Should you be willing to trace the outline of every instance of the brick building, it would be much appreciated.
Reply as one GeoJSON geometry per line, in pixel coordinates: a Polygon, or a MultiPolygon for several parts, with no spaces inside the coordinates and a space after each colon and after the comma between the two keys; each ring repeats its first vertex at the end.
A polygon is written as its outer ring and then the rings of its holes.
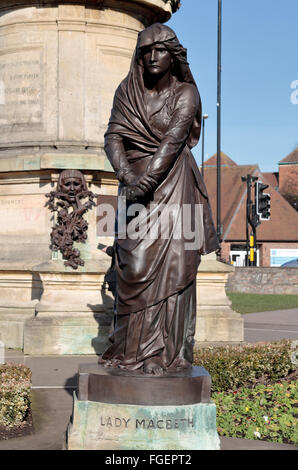
{"type": "MultiPolygon", "coordinates": [[[[277,266],[290,257],[298,257],[298,213],[278,191],[279,181],[278,175],[274,173],[262,173],[257,165],[238,165],[222,152],[221,179],[221,213],[222,235],[222,258],[227,261],[239,266],[245,265],[246,247],[246,206],[247,192],[246,183],[240,178],[249,174],[257,177],[270,187],[265,191],[271,194],[271,217],[269,221],[263,221],[257,229],[257,266],[277,266]]],[[[216,154],[204,163],[204,178],[210,199],[214,220],[216,220],[217,179],[216,174],[216,154]]],[[[279,163],[283,173],[289,165],[284,165],[283,161],[279,163]]],[[[283,182],[284,172],[281,177],[283,182]]],[[[252,200],[255,194],[252,192],[252,200]]]]}
{"type": "Polygon", "coordinates": [[[298,147],[292,152],[279,162],[279,191],[287,200],[290,204],[298,210],[298,147]]]}

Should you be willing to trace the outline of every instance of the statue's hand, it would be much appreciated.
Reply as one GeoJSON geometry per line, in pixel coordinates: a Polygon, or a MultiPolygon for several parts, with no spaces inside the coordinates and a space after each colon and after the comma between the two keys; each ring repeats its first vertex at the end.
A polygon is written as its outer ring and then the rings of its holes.
{"type": "Polygon", "coordinates": [[[124,188],[124,195],[128,201],[135,201],[139,199],[144,197],[146,193],[137,186],[135,185],[129,185],[124,188]]]}
{"type": "Polygon", "coordinates": [[[122,168],[118,171],[117,171],[116,175],[119,181],[123,183],[128,186],[136,184],[136,183],[138,179],[137,175],[129,168],[122,168]]]}
{"type": "Polygon", "coordinates": [[[157,184],[156,180],[150,176],[146,174],[145,174],[140,177],[139,177],[137,183],[136,181],[136,186],[145,192],[145,193],[153,191],[157,184]]]}
{"type": "Polygon", "coordinates": [[[135,185],[137,181],[138,177],[137,176],[133,171],[128,171],[123,177],[123,183],[128,186],[133,185],[135,185]]]}
{"type": "Polygon", "coordinates": [[[127,200],[134,201],[138,199],[142,198],[148,193],[153,191],[157,184],[155,179],[146,174],[139,176],[135,175],[131,170],[123,174],[122,175],[122,181],[125,185],[123,194],[127,200]]]}

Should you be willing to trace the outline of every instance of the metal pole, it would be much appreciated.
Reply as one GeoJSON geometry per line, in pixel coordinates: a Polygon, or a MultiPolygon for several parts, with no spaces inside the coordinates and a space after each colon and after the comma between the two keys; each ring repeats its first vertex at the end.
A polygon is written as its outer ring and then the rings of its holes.
{"type": "MultiPolygon", "coordinates": [[[[246,181],[247,185],[247,192],[246,215],[246,249],[247,255],[246,266],[257,266],[257,248],[256,229],[259,224],[258,221],[256,211],[256,204],[252,204],[251,193],[252,183],[256,181],[258,178],[248,174],[246,177],[242,177],[242,181],[246,181]],[[249,233],[249,224],[251,228],[250,236],[249,233]]],[[[256,183],[255,185],[255,201],[256,199],[256,183]]]]}
{"type": "Polygon", "coordinates": [[[204,178],[204,142],[205,126],[205,120],[203,116],[202,123],[202,158],[201,173],[203,180],[204,178]]]}
{"type": "Polygon", "coordinates": [[[247,195],[246,214],[246,254],[247,252],[246,261],[246,265],[248,268],[249,264],[249,258],[250,260],[249,253],[249,230],[250,210],[251,199],[250,198],[250,175],[247,175],[247,195]]]}
{"type": "Polygon", "coordinates": [[[256,210],[256,206],[257,200],[256,202],[257,194],[257,186],[255,182],[254,189],[254,197],[253,214],[253,218],[254,222],[253,225],[254,243],[254,266],[257,266],[257,240],[256,229],[258,225],[258,220],[256,210]]]}
{"type": "Polygon", "coordinates": [[[218,0],[218,55],[217,78],[217,233],[219,241],[221,242],[221,68],[221,56],[222,34],[222,0],[218,0]]]}

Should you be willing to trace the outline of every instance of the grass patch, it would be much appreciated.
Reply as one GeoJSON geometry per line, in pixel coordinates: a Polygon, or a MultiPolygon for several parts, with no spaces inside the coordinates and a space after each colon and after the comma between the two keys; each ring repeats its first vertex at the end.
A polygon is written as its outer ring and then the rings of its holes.
{"type": "Polygon", "coordinates": [[[232,309],[242,314],[269,311],[289,309],[298,308],[298,295],[284,295],[262,294],[231,293],[227,293],[227,295],[232,302],[232,309]]]}

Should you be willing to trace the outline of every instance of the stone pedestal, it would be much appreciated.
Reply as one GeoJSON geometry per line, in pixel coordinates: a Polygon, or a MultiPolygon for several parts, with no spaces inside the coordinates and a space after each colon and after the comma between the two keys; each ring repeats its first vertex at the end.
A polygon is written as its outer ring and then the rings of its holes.
{"type": "MultiPolygon", "coordinates": [[[[85,354],[102,353],[108,343],[108,333],[112,318],[113,298],[111,292],[104,288],[104,276],[111,260],[106,254],[104,258],[93,261],[87,259],[84,267],[79,267],[77,271],[65,267],[61,260],[51,261],[37,265],[28,264],[27,268],[21,265],[7,265],[5,270],[0,271],[0,288],[2,293],[0,301],[0,339],[4,342],[6,347],[24,349],[25,354],[85,354]]],[[[197,344],[209,342],[215,343],[226,342],[242,342],[244,327],[241,315],[231,309],[231,303],[226,295],[225,287],[228,275],[235,268],[219,262],[211,255],[203,259],[197,277],[197,313],[196,340],[197,344]]]]}
{"type": "Polygon", "coordinates": [[[24,332],[24,353],[29,355],[52,354],[62,355],[87,354],[102,353],[108,344],[108,335],[113,316],[113,299],[106,289],[104,282],[105,269],[102,273],[102,266],[95,262],[87,262],[75,272],[72,268],[65,268],[63,262],[54,261],[33,267],[34,271],[41,277],[43,292],[40,300],[35,307],[35,316],[26,321],[24,332]]]}
{"type": "Polygon", "coordinates": [[[33,318],[35,314],[35,308],[41,293],[41,284],[39,279],[32,274],[31,269],[31,265],[25,265],[21,263],[15,264],[4,263],[0,272],[0,340],[4,343],[6,348],[16,348],[23,349],[24,328],[27,320],[33,318]]]}
{"type": "Polygon", "coordinates": [[[226,294],[225,288],[229,275],[234,269],[233,267],[224,263],[217,261],[215,253],[210,254],[210,255],[203,257],[197,276],[197,319],[195,339],[197,343],[204,342],[242,342],[244,339],[244,321],[240,314],[232,310],[230,301],[226,294]]]}
{"type": "Polygon", "coordinates": [[[174,373],[159,377],[112,369],[106,369],[101,366],[91,365],[85,365],[80,367],[77,393],[74,394],[73,413],[72,418],[67,430],[65,448],[69,450],[217,450],[221,447],[216,428],[216,405],[210,401],[211,378],[205,369],[200,367],[194,367],[188,371],[174,373]]]}
{"type": "Polygon", "coordinates": [[[113,315],[113,297],[103,281],[110,259],[106,256],[107,260],[97,261],[86,261],[85,266],[80,268],[76,271],[65,267],[62,261],[52,261],[36,266],[28,265],[28,273],[23,266],[10,266],[10,270],[0,272],[0,286],[2,293],[0,301],[0,340],[4,343],[6,348],[18,348],[23,349],[25,354],[33,355],[52,354],[87,354],[102,353],[108,342],[108,335],[113,315]]]}

